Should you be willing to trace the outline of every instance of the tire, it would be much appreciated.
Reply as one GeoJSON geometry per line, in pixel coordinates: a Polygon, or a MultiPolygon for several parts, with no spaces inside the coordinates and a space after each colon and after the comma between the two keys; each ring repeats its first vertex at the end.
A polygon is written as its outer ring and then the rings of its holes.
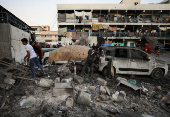
{"type": "Polygon", "coordinates": [[[46,65],[50,62],[48,62],[48,58],[47,56],[44,60],[43,64],[46,65]]]}
{"type": "Polygon", "coordinates": [[[104,67],[102,73],[104,77],[107,77],[108,73],[108,68],[106,67],[108,66],[104,67]]]}
{"type": "Polygon", "coordinates": [[[163,71],[161,69],[157,68],[153,70],[151,74],[151,78],[158,79],[162,78],[164,75],[163,71]]]}

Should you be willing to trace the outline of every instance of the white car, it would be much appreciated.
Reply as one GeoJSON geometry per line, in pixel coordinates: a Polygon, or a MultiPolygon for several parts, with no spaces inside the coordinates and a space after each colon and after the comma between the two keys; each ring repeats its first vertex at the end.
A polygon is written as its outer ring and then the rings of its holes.
{"type": "Polygon", "coordinates": [[[43,64],[43,65],[47,65],[48,64],[48,60],[50,51],[52,51],[58,48],[42,48],[45,53],[44,52],[44,56],[42,60],[43,64]]]}

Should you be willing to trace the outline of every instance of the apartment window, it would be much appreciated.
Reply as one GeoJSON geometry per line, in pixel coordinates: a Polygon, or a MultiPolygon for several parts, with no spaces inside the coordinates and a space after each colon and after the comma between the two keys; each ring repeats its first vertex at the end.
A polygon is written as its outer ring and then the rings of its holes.
{"type": "Polygon", "coordinates": [[[48,35],[45,37],[52,37],[52,35],[48,35]]]}
{"type": "Polygon", "coordinates": [[[52,40],[45,40],[45,42],[52,42],[52,40]]]}
{"type": "Polygon", "coordinates": [[[44,35],[41,35],[41,37],[44,37],[44,35]]]}
{"type": "Polygon", "coordinates": [[[39,37],[41,36],[36,34],[36,35],[34,36],[39,37]]]}
{"type": "Polygon", "coordinates": [[[56,34],[55,37],[58,37],[56,34]]]}

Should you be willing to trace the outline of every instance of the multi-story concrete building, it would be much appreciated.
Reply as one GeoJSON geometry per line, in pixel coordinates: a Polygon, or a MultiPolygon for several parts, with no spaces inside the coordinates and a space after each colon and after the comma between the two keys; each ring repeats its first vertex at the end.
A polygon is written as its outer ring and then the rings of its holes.
{"type": "Polygon", "coordinates": [[[39,42],[58,42],[58,31],[50,31],[50,26],[32,26],[30,27],[34,30],[31,32],[34,32],[36,37],[36,41],[39,42]]]}
{"type": "Polygon", "coordinates": [[[144,39],[151,40],[157,40],[164,44],[169,43],[170,35],[170,19],[169,21],[170,13],[170,6],[169,1],[165,1],[158,4],[140,4],[140,0],[124,0],[119,4],[57,4],[58,20],[58,34],[60,39],[58,43],[65,44],[74,43],[79,42],[76,40],[83,39],[87,39],[90,45],[96,44],[100,42],[103,38],[105,39],[103,43],[108,44],[119,43],[123,43],[122,45],[128,46],[135,47],[137,42],[139,42],[144,39]]]}

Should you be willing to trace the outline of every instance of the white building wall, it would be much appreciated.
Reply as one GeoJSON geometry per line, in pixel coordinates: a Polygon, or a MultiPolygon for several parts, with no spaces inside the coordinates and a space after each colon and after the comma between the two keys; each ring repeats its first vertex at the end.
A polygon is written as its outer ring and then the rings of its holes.
{"type": "Polygon", "coordinates": [[[134,43],[134,47],[136,47],[136,45],[135,41],[127,41],[127,46],[130,47],[130,44],[133,43],[134,43]]]}
{"type": "Polygon", "coordinates": [[[23,63],[25,61],[23,60],[26,54],[26,50],[24,45],[22,44],[21,39],[23,38],[27,38],[29,41],[30,35],[30,33],[28,33],[15,27],[11,25],[10,26],[11,43],[11,48],[12,58],[16,59],[15,60],[15,62],[23,63]]]}

